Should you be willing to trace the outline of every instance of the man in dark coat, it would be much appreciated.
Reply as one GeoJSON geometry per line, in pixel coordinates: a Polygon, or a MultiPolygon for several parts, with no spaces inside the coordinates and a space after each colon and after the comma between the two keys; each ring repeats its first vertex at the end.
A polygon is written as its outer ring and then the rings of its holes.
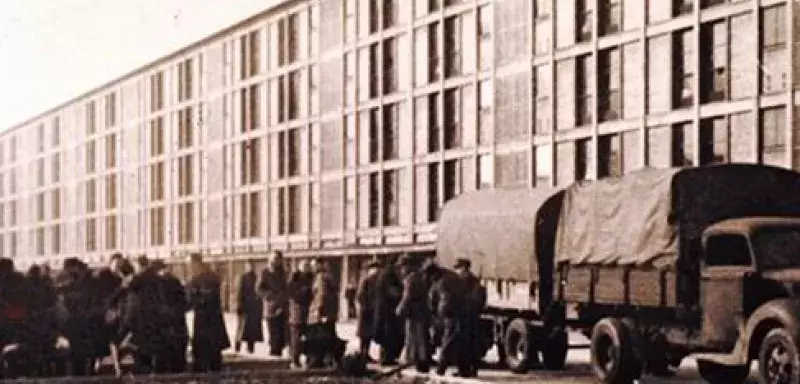
{"type": "Polygon", "coordinates": [[[290,348],[292,365],[299,368],[301,364],[300,359],[302,351],[302,338],[305,334],[307,324],[308,320],[309,308],[312,298],[312,282],[314,277],[309,268],[309,263],[305,260],[301,260],[298,265],[296,270],[291,274],[288,284],[288,319],[290,338],[290,348]]]}
{"type": "Polygon", "coordinates": [[[349,281],[346,286],[344,291],[345,299],[347,303],[347,318],[352,319],[356,318],[356,298],[357,288],[353,281],[349,281]]]}
{"type": "Polygon", "coordinates": [[[25,373],[24,358],[24,344],[23,330],[30,315],[29,311],[30,307],[27,298],[25,277],[16,270],[11,259],[1,258],[0,263],[0,364],[0,378],[13,378],[25,373]]]}
{"type": "Polygon", "coordinates": [[[429,293],[429,306],[436,316],[441,334],[441,347],[439,363],[437,369],[437,374],[442,375],[446,372],[447,368],[457,363],[459,355],[459,335],[458,331],[459,309],[464,301],[464,292],[461,279],[455,272],[442,268],[437,268],[432,275],[432,284],[429,293]]]}
{"type": "Polygon", "coordinates": [[[265,313],[269,338],[269,355],[276,357],[281,356],[283,350],[286,344],[286,318],[285,309],[287,301],[287,281],[286,274],[283,263],[283,258],[281,253],[276,251],[270,259],[267,268],[263,269],[261,281],[259,285],[259,292],[265,300],[265,313]]]}
{"type": "Polygon", "coordinates": [[[55,346],[58,336],[58,325],[55,313],[56,296],[54,288],[49,281],[42,274],[41,268],[34,264],[29,270],[26,276],[25,296],[28,304],[28,315],[26,319],[23,333],[20,335],[31,363],[27,374],[37,376],[46,376],[55,374],[56,354],[55,346]]]}
{"type": "Polygon", "coordinates": [[[426,279],[411,257],[405,256],[400,260],[404,286],[402,298],[397,308],[398,317],[405,319],[406,338],[405,347],[406,361],[414,364],[418,372],[425,373],[429,372],[432,353],[430,338],[431,316],[428,300],[429,287],[426,279]]]}
{"type": "Polygon", "coordinates": [[[130,332],[130,342],[135,348],[134,356],[136,373],[150,373],[155,372],[156,358],[166,346],[168,335],[166,331],[169,325],[166,308],[166,302],[159,277],[150,265],[149,260],[144,256],[140,256],[134,264],[136,272],[129,285],[131,298],[134,302],[132,310],[126,312],[123,322],[124,335],[130,332]]]}
{"type": "Polygon", "coordinates": [[[395,260],[390,260],[388,264],[378,276],[375,302],[376,306],[375,330],[374,341],[381,346],[380,357],[380,363],[384,366],[396,365],[402,351],[405,337],[404,332],[404,321],[396,316],[395,312],[402,295],[402,282],[396,269],[395,260]]]}
{"type": "Polygon", "coordinates": [[[194,318],[191,343],[195,372],[217,372],[221,370],[222,362],[222,351],[230,347],[230,340],[228,336],[222,311],[220,292],[221,281],[219,276],[211,270],[209,266],[203,262],[199,254],[192,254],[190,263],[191,278],[187,286],[190,306],[194,311],[194,318]]]}
{"type": "Polygon", "coordinates": [[[156,357],[156,372],[180,373],[186,371],[186,351],[189,336],[186,321],[186,313],[189,308],[186,292],[180,280],[170,273],[164,262],[156,259],[152,264],[152,268],[159,276],[164,299],[169,312],[164,314],[167,318],[165,322],[167,324],[165,345],[156,357]]]}
{"type": "Polygon", "coordinates": [[[100,360],[111,353],[109,345],[117,340],[120,323],[119,312],[117,308],[117,294],[122,284],[122,279],[115,271],[115,266],[123,256],[116,252],[111,258],[111,262],[109,267],[102,268],[96,271],[92,280],[93,301],[91,314],[89,319],[93,332],[95,359],[100,360]]]}
{"type": "Polygon", "coordinates": [[[471,272],[471,262],[467,259],[458,259],[455,268],[458,275],[461,281],[464,292],[464,299],[459,321],[459,327],[462,333],[460,349],[461,352],[458,364],[460,373],[464,377],[473,377],[477,376],[478,366],[482,357],[477,354],[479,342],[481,336],[480,329],[480,315],[486,304],[487,296],[485,287],[481,284],[480,279],[471,272]]]}
{"type": "Polygon", "coordinates": [[[253,354],[255,349],[255,343],[260,342],[264,340],[263,333],[262,319],[263,311],[263,303],[257,292],[257,277],[254,269],[253,262],[248,260],[245,265],[245,271],[239,280],[237,296],[237,309],[238,319],[236,340],[235,347],[235,351],[239,353],[242,341],[246,343],[248,353],[253,354]]]}
{"type": "Polygon", "coordinates": [[[92,307],[92,282],[88,267],[77,258],[69,258],[64,260],[64,268],[55,281],[58,294],[59,322],[61,333],[69,343],[69,362],[71,373],[78,376],[92,373],[93,358],[94,354],[93,347],[92,330],[88,322],[92,307]]]}
{"type": "Polygon", "coordinates": [[[308,324],[309,330],[310,347],[307,354],[310,368],[322,368],[326,357],[336,358],[336,343],[338,339],[335,328],[339,312],[339,302],[338,289],[327,267],[322,262],[316,262],[314,280],[312,286],[312,298],[309,310],[308,324]]]}
{"type": "Polygon", "coordinates": [[[367,361],[372,360],[369,354],[371,343],[375,333],[377,313],[376,315],[377,282],[378,276],[381,269],[381,264],[377,261],[372,261],[366,267],[366,274],[360,281],[356,296],[358,307],[357,334],[360,340],[360,346],[359,351],[362,357],[367,361]]]}

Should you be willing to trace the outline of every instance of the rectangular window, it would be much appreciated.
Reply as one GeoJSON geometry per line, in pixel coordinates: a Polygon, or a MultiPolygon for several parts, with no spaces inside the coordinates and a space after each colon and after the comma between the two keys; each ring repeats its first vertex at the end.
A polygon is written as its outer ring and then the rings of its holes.
{"type": "Polygon", "coordinates": [[[89,101],[86,105],[85,120],[86,118],[86,135],[88,136],[93,135],[96,131],[96,105],[94,101],[89,101]]]}
{"type": "Polygon", "coordinates": [[[593,21],[593,8],[594,0],[577,0],[576,5],[576,14],[577,18],[576,27],[576,36],[578,42],[586,42],[591,40],[593,31],[592,25],[593,21]]]}
{"type": "Polygon", "coordinates": [[[619,176],[623,174],[623,169],[621,144],[621,138],[619,134],[615,134],[611,135],[606,135],[598,138],[598,177],[619,176]]]}
{"type": "Polygon", "coordinates": [[[730,144],[728,124],[728,120],[724,117],[705,119],[700,122],[700,139],[698,147],[700,165],[725,163],[730,162],[730,144]]]}
{"type": "Polygon", "coordinates": [[[194,204],[190,202],[178,204],[178,240],[179,244],[189,244],[193,242],[194,224],[194,204]]]}
{"type": "Polygon", "coordinates": [[[286,98],[287,102],[287,115],[289,120],[293,120],[299,118],[300,104],[300,88],[302,84],[302,74],[300,70],[288,74],[287,91],[286,89],[287,94],[286,98]]]}
{"type": "Polygon", "coordinates": [[[288,186],[288,202],[287,233],[294,234],[299,233],[301,229],[300,227],[301,221],[302,205],[302,191],[300,186],[296,185],[288,186]]]}
{"type": "Polygon", "coordinates": [[[786,153],[787,149],[786,140],[786,113],[784,107],[764,109],[761,114],[760,141],[761,146],[759,151],[761,163],[775,166],[786,167],[786,153]]]}
{"type": "Polygon", "coordinates": [[[164,162],[159,162],[154,164],[150,165],[150,177],[151,181],[150,186],[150,201],[160,201],[164,199],[164,162]]]}
{"type": "Polygon", "coordinates": [[[155,74],[151,75],[150,80],[150,112],[156,112],[162,110],[164,106],[164,77],[163,72],[160,71],[155,74]]]}
{"type": "Polygon", "coordinates": [[[721,20],[716,22],[703,25],[701,31],[701,56],[700,60],[701,72],[701,102],[705,103],[717,101],[727,100],[728,96],[729,82],[729,67],[728,52],[729,48],[728,39],[728,24],[727,20],[721,20]]]}
{"type": "Polygon", "coordinates": [[[441,56],[440,56],[438,36],[439,36],[439,22],[435,22],[428,25],[428,81],[429,83],[438,81],[441,77],[442,67],[441,56]]]}
{"type": "Polygon", "coordinates": [[[671,166],[676,167],[689,167],[694,165],[694,153],[695,149],[694,140],[694,134],[693,125],[690,123],[682,123],[673,125],[672,129],[671,144],[671,166]]]}
{"type": "Polygon", "coordinates": [[[591,63],[591,57],[588,55],[576,57],[576,81],[575,85],[576,101],[576,126],[591,124],[592,120],[592,94],[591,89],[592,85],[592,81],[591,77],[594,72],[591,63]]]}
{"type": "Polygon", "coordinates": [[[95,172],[96,168],[96,150],[95,141],[91,139],[86,145],[86,173],[91,174],[95,172]]]}
{"type": "Polygon", "coordinates": [[[178,161],[178,196],[183,197],[193,194],[193,155],[187,155],[179,158],[178,161]]]}
{"type": "Polygon", "coordinates": [[[106,209],[112,210],[117,208],[117,177],[115,173],[110,175],[106,176],[105,185],[106,183],[106,209]]]}
{"type": "MultiPolygon", "coordinates": [[[[761,75],[762,93],[768,94],[785,90],[788,82],[787,59],[787,39],[786,8],[783,4],[762,9],[762,22],[761,24],[763,31],[761,35],[762,39],[762,58],[763,66],[760,71],[761,75]]],[[[792,65],[800,65],[795,63],[792,65]]]]}
{"type": "Polygon", "coordinates": [[[287,65],[296,62],[299,58],[300,49],[299,48],[299,17],[297,14],[293,14],[286,17],[287,38],[286,45],[287,53],[286,51],[287,65]]]}
{"type": "Polygon", "coordinates": [[[493,48],[492,39],[492,27],[493,23],[491,9],[489,5],[480,7],[478,11],[479,15],[478,26],[478,42],[479,64],[479,70],[488,70],[492,65],[493,56],[492,55],[493,48]]]}
{"type": "Polygon", "coordinates": [[[112,133],[106,137],[105,142],[106,146],[105,147],[106,151],[105,156],[106,169],[111,169],[116,167],[117,163],[117,153],[116,149],[117,135],[116,133],[112,133]]]}
{"type": "Polygon", "coordinates": [[[446,150],[462,147],[461,102],[461,90],[457,88],[445,90],[444,99],[444,147],[446,150]]]}
{"type": "Polygon", "coordinates": [[[45,240],[44,227],[40,227],[36,229],[36,254],[39,256],[43,256],[45,252],[44,250],[45,246],[44,247],[45,240]]]}
{"type": "Polygon", "coordinates": [[[457,16],[453,16],[445,19],[444,28],[444,46],[445,50],[444,54],[445,64],[445,77],[448,78],[460,75],[462,72],[462,49],[461,45],[462,39],[462,20],[457,16]]]}
{"type": "MultiPolygon", "coordinates": [[[[601,8],[600,10],[601,14],[600,31],[599,31],[601,35],[609,35],[622,31],[622,0],[601,0],[599,4],[601,8]]],[[[631,1],[642,1],[640,0],[628,0],[631,1]]]]}
{"type": "Polygon", "coordinates": [[[591,139],[580,139],[575,142],[575,181],[587,180],[591,180],[594,173],[592,169],[593,165],[592,159],[593,157],[591,147],[592,142],[591,139]]]}
{"type": "Polygon", "coordinates": [[[57,255],[61,253],[61,226],[57,224],[51,227],[51,248],[53,255],[57,255]]]}
{"type": "Polygon", "coordinates": [[[178,111],[178,148],[183,149],[192,146],[193,138],[193,116],[191,107],[187,107],[178,111]]]}
{"type": "Polygon", "coordinates": [[[178,62],[178,101],[183,102],[192,99],[193,83],[192,85],[193,77],[193,62],[191,58],[178,62]]]}
{"type": "Polygon", "coordinates": [[[693,65],[694,51],[694,32],[691,30],[684,30],[675,33],[673,36],[674,45],[673,50],[676,63],[673,67],[673,107],[678,108],[692,106],[694,101],[694,69],[693,65]]]}
{"type": "Polygon", "coordinates": [[[117,93],[113,92],[105,96],[105,128],[107,129],[116,126],[117,122],[116,120],[117,102],[116,94],[117,93]]]}
{"type": "Polygon", "coordinates": [[[400,108],[399,104],[390,104],[384,106],[382,112],[382,160],[393,160],[399,158],[399,145],[400,129],[399,122],[400,114],[399,110],[400,108]]]}
{"type": "Polygon", "coordinates": [[[36,197],[36,218],[37,222],[41,222],[44,221],[45,217],[45,194],[43,193],[39,193],[36,197]]]}
{"type": "MultiPolygon", "coordinates": [[[[679,16],[685,14],[692,13],[694,9],[694,0],[672,0],[673,4],[673,10],[672,14],[675,16],[679,16]]],[[[650,0],[652,1],[656,1],[660,2],[664,0],[650,0]]]]}
{"type": "Polygon", "coordinates": [[[398,89],[398,67],[396,57],[397,59],[397,42],[396,38],[388,38],[383,43],[383,48],[382,57],[383,61],[382,66],[383,70],[382,73],[382,80],[383,94],[386,95],[396,92],[398,89]]]}
{"type": "Polygon", "coordinates": [[[92,213],[96,212],[96,181],[93,179],[87,181],[85,185],[86,189],[86,213],[92,213]]]}
{"type": "Polygon", "coordinates": [[[492,125],[492,120],[493,102],[494,94],[493,85],[491,80],[485,80],[480,82],[478,91],[479,93],[479,112],[478,127],[479,131],[478,140],[479,145],[484,145],[491,144],[493,136],[492,125]]]}
{"type": "Polygon", "coordinates": [[[599,118],[603,121],[619,120],[622,116],[622,78],[623,70],[620,49],[616,48],[603,51],[601,51],[599,57],[599,76],[598,83],[600,93],[598,100],[599,118]]]}
{"type": "Polygon", "coordinates": [[[160,156],[164,154],[164,134],[163,119],[161,116],[150,121],[150,156],[153,157],[160,156]]]}
{"type": "Polygon", "coordinates": [[[433,93],[428,96],[428,106],[427,110],[428,114],[428,153],[439,152],[441,149],[440,124],[438,115],[439,107],[439,93],[433,93]]]}
{"type": "Polygon", "coordinates": [[[45,124],[41,123],[37,126],[36,137],[37,153],[41,153],[44,152],[45,145],[44,138],[44,125],[45,124]]]}
{"type": "Polygon", "coordinates": [[[150,246],[163,246],[165,243],[165,207],[156,207],[150,209],[150,246]]]}
{"type": "Polygon", "coordinates": [[[56,220],[60,219],[61,215],[61,208],[60,189],[54,189],[51,193],[51,210],[52,220],[56,220]]]}
{"type": "Polygon", "coordinates": [[[44,184],[45,179],[44,175],[45,173],[44,169],[45,167],[44,158],[40,158],[37,160],[36,173],[37,186],[41,188],[44,184]]]}
{"type": "Polygon", "coordinates": [[[52,147],[59,147],[60,143],[61,120],[59,116],[55,116],[52,120],[52,126],[51,143],[52,147]]]}
{"type": "Polygon", "coordinates": [[[260,74],[260,51],[261,43],[260,38],[261,36],[260,31],[256,30],[243,35],[240,39],[240,78],[244,79],[260,74]]]}
{"type": "Polygon", "coordinates": [[[382,222],[383,226],[396,226],[400,224],[399,215],[400,186],[399,179],[399,170],[392,170],[390,171],[383,172],[383,177],[382,214],[382,222]]]}
{"type": "Polygon", "coordinates": [[[117,247],[117,219],[116,215],[111,215],[106,217],[105,222],[105,242],[106,250],[115,250],[117,247]]]}
{"type": "Polygon", "coordinates": [[[382,17],[383,25],[382,24],[383,29],[387,29],[397,25],[398,24],[399,8],[399,2],[402,0],[383,0],[383,13],[382,17]]]}
{"type": "Polygon", "coordinates": [[[96,233],[97,233],[96,223],[96,219],[90,218],[85,221],[85,247],[88,252],[95,252],[97,249],[96,233]]]}

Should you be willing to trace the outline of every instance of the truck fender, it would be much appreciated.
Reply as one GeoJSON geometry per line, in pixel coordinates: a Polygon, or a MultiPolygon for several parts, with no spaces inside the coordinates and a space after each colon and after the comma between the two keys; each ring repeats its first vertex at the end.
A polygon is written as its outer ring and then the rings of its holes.
{"type": "Polygon", "coordinates": [[[782,298],[769,301],[763,304],[754,311],[747,321],[745,332],[740,336],[734,351],[743,364],[757,357],[761,342],[768,331],[776,327],[781,327],[787,330],[790,334],[794,336],[795,341],[800,341],[800,319],[797,318],[800,313],[800,300],[793,298],[782,298]]]}

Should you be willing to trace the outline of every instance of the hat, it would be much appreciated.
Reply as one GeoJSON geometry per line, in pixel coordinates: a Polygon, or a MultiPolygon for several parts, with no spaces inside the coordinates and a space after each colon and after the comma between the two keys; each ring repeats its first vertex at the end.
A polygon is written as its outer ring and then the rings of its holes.
{"type": "Polygon", "coordinates": [[[365,268],[369,269],[374,268],[381,268],[382,266],[382,264],[377,260],[373,260],[366,264],[365,268]]]}
{"type": "Polygon", "coordinates": [[[463,258],[458,258],[455,263],[454,268],[458,269],[459,268],[465,268],[469,269],[471,266],[471,261],[467,259],[463,258]]]}
{"type": "Polygon", "coordinates": [[[166,269],[166,264],[163,260],[159,259],[157,259],[152,261],[151,266],[154,270],[159,271],[166,269]]]}

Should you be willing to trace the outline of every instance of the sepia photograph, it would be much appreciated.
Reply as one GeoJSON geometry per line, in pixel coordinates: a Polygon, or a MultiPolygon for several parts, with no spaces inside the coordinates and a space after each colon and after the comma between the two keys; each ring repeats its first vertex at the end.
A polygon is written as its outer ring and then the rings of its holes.
{"type": "Polygon", "coordinates": [[[335,384],[633,383],[800,384],[800,0],[0,0],[0,383],[328,383],[335,384]]]}

